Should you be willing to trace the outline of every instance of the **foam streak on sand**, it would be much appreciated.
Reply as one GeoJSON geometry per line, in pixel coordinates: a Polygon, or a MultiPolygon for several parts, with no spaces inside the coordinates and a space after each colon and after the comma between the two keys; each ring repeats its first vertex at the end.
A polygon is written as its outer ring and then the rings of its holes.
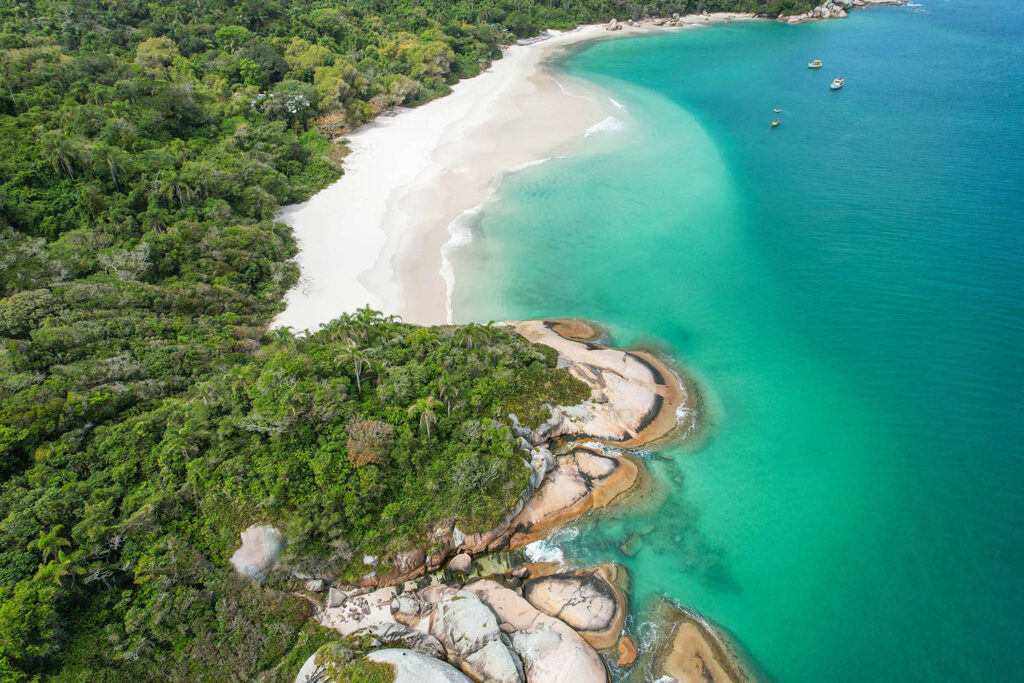
{"type": "Polygon", "coordinates": [[[551,157],[559,148],[578,142],[589,128],[615,110],[608,98],[551,75],[545,61],[561,47],[605,33],[601,27],[587,26],[528,45],[513,46],[483,74],[455,85],[450,95],[417,108],[382,117],[351,135],[344,177],[303,204],[284,208],[280,218],[294,228],[300,251],[297,260],[303,277],[286,299],[287,307],[274,324],[306,330],[366,304],[416,323],[435,324],[447,321],[446,294],[451,286],[450,263],[443,273],[442,246],[452,241],[446,252],[465,240],[463,214],[487,201],[496,180],[506,170],[551,157]]]}

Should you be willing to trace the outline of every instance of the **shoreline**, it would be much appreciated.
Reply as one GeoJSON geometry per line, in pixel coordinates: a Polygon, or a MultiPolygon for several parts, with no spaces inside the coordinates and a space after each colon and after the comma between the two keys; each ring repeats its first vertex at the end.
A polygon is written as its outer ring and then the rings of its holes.
{"type": "MultiPolygon", "coordinates": [[[[270,326],[310,329],[366,305],[414,324],[451,324],[454,277],[449,254],[472,238],[460,223],[488,203],[503,176],[556,157],[582,142],[590,130],[622,114],[622,106],[596,85],[575,79],[552,68],[552,62],[568,49],[587,41],[624,38],[666,31],[683,31],[736,21],[773,21],[795,24],[840,16],[799,15],[771,18],[736,11],[585,25],[566,32],[554,32],[510,46],[482,73],[454,84],[450,94],[417,107],[384,114],[349,135],[343,177],[301,204],[282,207],[276,219],[293,228],[298,247],[299,282],[285,295],[285,309],[275,317],[270,326]]],[[[901,4],[904,0],[840,0],[835,8],[901,4]]]]}
{"type": "Polygon", "coordinates": [[[285,297],[286,308],[271,325],[311,330],[345,312],[367,305],[417,324],[446,324],[448,285],[442,273],[442,250],[452,238],[449,227],[463,215],[488,202],[496,182],[507,173],[558,155],[562,149],[582,141],[587,130],[618,110],[608,97],[560,75],[557,80],[547,64],[565,46],[610,34],[602,26],[588,25],[528,44],[511,46],[484,73],[453,85],[451,94],[420,106],[380,117],[349,135],[350,154],[346,157],[343,177],[302,204],[283,207],[278,219],[292,227],[300,250],[296,258],[301,274],[299,283],[285,297]]]}
{"type": "Polygon", "coordinates": [[[503,176],[555,157],[581,143],[592,128],[622,113],[621,105],[597,87],[556,71],[550,64],[569,48],[591,40],[617,39],[663,31],[680,31],[755,17],[736,12],[682,17],[677,25],[659,25],[653,20],[609,28],[603,24],[583,25],[566,32],[548,31],[545,37],[510,46],[483,73],[455,84],[450,94],[417,107],[383,115],[349,135],[343,177],[302,204],[282,207],[277,219],[293,228],[298,246],[299,283],[285,296],[286,309],[275,317],[272,326],[311,330],[345,312],[367,305],[415,324],[449,324],[452,277],[448,254],[467,240],[456,224],[486,204],[503,176]]]}

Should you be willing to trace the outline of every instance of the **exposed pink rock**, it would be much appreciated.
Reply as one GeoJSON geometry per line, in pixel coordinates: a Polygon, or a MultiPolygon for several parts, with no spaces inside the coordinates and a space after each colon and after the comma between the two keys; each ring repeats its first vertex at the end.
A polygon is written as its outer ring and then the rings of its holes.
{"type": "Polygon", "coordinates": [[[540,612],[521,596],[493,581],[483,580],[467,584],[464,590],[475,593],[493,611],[500,621],[511,625],[514,631],[511,635],[512,646],[521,658],[528,683],[605,683],[607,675],[603,662],[592,647],[579,635],[563,622],[540,612]]]}

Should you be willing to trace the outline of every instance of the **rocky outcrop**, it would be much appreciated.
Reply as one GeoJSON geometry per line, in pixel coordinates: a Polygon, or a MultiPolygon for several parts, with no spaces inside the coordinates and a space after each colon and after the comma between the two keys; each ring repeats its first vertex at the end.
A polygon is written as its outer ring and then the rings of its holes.
{"type": "Polygon", "coordinates": [[[426,588],[413,595],[403,597],[395,602],[394,619],[420,632],[428,633],[439,641],[445,650],[448,660],[476,681],[492,681],[496,683],[523,683],[523,672],[519,658],[507,647],[495,615],[473,592],[438,585],[426,588]]]}
{"type": "MultiPolygon", "coordinates": [[[[385,575],[364,576],[357,584],[368,587],[395,584],[441,568],[445,560],[457,552],[469,558],[474,555],[522,546],[545,537],[554,530],[591,510],[607,506],[620,499],[637,485],[640,477],[640,468],[632,457],[604,455],[592,449],[580,447],[557,457],[544,447],[534,448],[532,461],[539,483],[535,491],[531,489],[503,521],[489,531],[463,535],[462,543],[457,545],[452,522],[438,526],[432,534],[433,553],[427,555],[421,548],[415,557],[420,558],[420,564],[405,564],[400,575],[395,570],[385,575]]],[[[461,560],[451,569],[457,572],[466,562],[461,560]]]]}
{"type": "Polygon", "coordinates": [[[629,448],[649,443],[670,434],[678,424],[677,411],[689,397],[678,377],[663,363],[652,355],[637,351],[628,351],[602,346],[585,339],[572,338],[568,335],[593,334],[592,328],[576,321],[525,321],[512,324],[516,331],[530,341],[551,347],[558,352],[558,364],[590,387],[591,397],[583,403],[575,406],[551,406],[551,417],[546,423],[532,430],[520,426],[519,433],[536,445],[555,438],[590,438],[629,448]]]}
{"type": "Polygon", "coordinates": [[[604,26],[607,31],[617,31],[622,29],[622,25],[614,17],[604,26]]]}
{"type": "Polygon", "coordinates": [[[904,0],[826,0],[824,3],[807,12],[801,14],[782,17],[789,24],[799,24],[808,21],[835,18],[846,18],[849,10],[870,5],[899,5],[904,4],[904,0]]]}
{"type": "Polygon", "coordinates": [[[695,613],[666,602],[659,606],[655,613],[656,620],[660,623],[659,632],[665,634],[656,645],[652,671],[655,678],[668,677],[680,681],[700,681],[708,683],[742,683],[750,680],[733,648],[712,624],[695,613]]]}
{"type": "Polygon", "coordinates": [[[491,580],[480,580],[466,585],[465,590],[476,594],[494,613],[501,622],[511,627],[511,646],[521,659],[528,683],[605,683],[608,677],[602,661],[595,651],[585,640],[562,621],[542,613],[515,592],[491,580]]]}
{"type": "Polygon", "coordinates": [[[334,587],[329,590],[326,606],[317,612],[316,619],[323,626],[333,629],[344,636],[360,630],[396,622],[392,616],[391,604],[398,594],[394,587],[387,587],[374,590],[360,589],[346,590],[334,587]]]}
{"type": "Polygon", "coordinates": [[[275,565],[286,544],[283,535],[275,528],[271,526],[252,525],[241,532],[241,546],[233,554],[229,560],[235,570],[259,583],[263,582],[269,572],[275,565]]]}
{"type": "MultiPolygon", "coordinates": [[[[507,546],[518,547],[546,537],[552,531],[594,509],[607,506],[631,490],[638,482],[640,471],[635,461],[625,456],[616,457],[603,455],[588,448],[576,448],[569,453],[555,458],[555,466],[510,525],[511,534],[507,546]]],[[[489,550],[499,549],[501,544],[492,541],[489,550]]]]}
{"type": "Polygon", "coordinates": [[[590,569],[538,577],[523,583],[523,597],[541,612],[559,619],[575,630],[596,649],[607,649],[615,647],[619,640],[628,610],[626,594],[616,584],[616,576],[625,572],[625,568],[609,564],[590,569]]]}

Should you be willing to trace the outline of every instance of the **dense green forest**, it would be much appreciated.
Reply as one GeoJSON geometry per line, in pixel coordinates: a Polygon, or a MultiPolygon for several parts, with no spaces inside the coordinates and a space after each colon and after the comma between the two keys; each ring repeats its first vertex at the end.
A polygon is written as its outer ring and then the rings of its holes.
{"type": "Polygon", "coordinates": [[[687,11],[735,9],[775,14],[807,10],[806,0],[469,2],[231,0],[0,0],[0,680],[219,680],[287,678],[327,635],[310,623],[308,603],[288,593],[284,574],[262,588],[237,578],[226,563],[242,528],[256,521],[279,525],[291,541],[285,563],[292,569],[354,571],[358,553],[395,550],[419,542],[432,521],[455,518],[467,530],[492,524],[523,489],[527,475],[510,437],[507,414],[538,420],[544,400],[580,401],[584,388],[556,369],[551,354],[492,326],[419,329],[363,309],[304,337],[267,327],[297,275],[291,231],[272,220],[279,205],[302,200],[338,177],[344,149],[334,139],[391,107],[423,104],[500,56],[500,46],[550,27],[687,11]]]}

